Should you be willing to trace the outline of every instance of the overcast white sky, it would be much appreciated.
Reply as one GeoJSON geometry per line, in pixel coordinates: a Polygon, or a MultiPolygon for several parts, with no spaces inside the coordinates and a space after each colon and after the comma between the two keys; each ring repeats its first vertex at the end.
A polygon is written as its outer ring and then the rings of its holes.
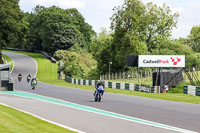
{"type": "MultiPolygon", "coordinates": [[[[20,0],[20,6],[23,11],[27,12],[31,12],[33,8],[37,5],[42,5],[46,7],[48,7],[54,5],[58,6],[64,9],[73,8],[77,8],[79,11],[84,17],[86,21],[87,22],[91,25],[96,32],[99,33],[101,28],[104,27],[108,29],[109,31],[110,23],[110,17],[112,16],[113,12],[112,10],[115,6],[122,5],[124,0],[20,0]]],[[[177,27],[177,29],[174,29],[172,33],[172,37],[175,38],[183,37],[187,37],[190,33],[191,28],[196,25],[200,25],[200,0],[141,0],[145,3],[149,2],[153,2],[155,4],[161,5],[164,3],[169,6],[172,11],[175,12],[179,12],[180,15],[177,27]]]]}

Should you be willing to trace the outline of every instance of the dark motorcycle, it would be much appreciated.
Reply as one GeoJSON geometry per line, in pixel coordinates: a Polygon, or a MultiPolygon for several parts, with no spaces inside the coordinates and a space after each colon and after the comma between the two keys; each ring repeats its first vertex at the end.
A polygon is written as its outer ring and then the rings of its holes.
{"type": "Polygon", "coordinates": [[[18,76],[19,83],[22,79],[22,75],[21,72],[18,76]]]}
{"type": "Polygon", "coordinates": [[[96,103],[97,101],[100,102],[101,101],[101,97],[102,97],[105,90],[101,85],[99,88],[95,90],[94,99],[96,103]]]}

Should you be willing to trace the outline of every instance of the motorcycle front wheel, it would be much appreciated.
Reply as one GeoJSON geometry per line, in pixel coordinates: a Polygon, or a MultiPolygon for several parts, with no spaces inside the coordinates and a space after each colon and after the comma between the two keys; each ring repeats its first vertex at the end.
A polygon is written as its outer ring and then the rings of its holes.
{"type": "Polygon", "coordinates": [[[98,95],[99,97],[98,91],[95,95],[94,99],[96,103],[98,100],[98,95]]]}
{"type": "Polygon", "coordinates": [[[102,101],[101,100],[101,94],[97,94],[99,95],[98,98],[98,102],[102,101]]]}

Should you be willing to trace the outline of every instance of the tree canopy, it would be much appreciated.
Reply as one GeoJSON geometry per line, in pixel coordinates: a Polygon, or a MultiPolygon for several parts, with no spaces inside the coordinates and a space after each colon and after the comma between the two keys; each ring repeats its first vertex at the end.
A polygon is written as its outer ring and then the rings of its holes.
{"type": "Polygon", "coordinates": [[[49,52],[53,54],[56,50],[63,49],[65,50],[77,43],[81,46],[82,44],[86,48],[88,48],[90,43],[90,39],[95,33],[92,29],[92,28],[89,24],[85,22],[85,20],[81,14],[79,13],[77,9],[65,9],[65,10],[58,7],[53,6],[48,8],[46,8],[42,6],[36,6],[33,13],[29,14],[25,14],[27,15],[27,21],[31,24],[30,26],[29,41],[28,43],[35,49],[41,49],[49,52]]]}
{"type": "Polygon", "coordinates": [[[87,23],[81,13],[76,8],[66,9],[62,9],[55,6],[47,7],[37,5],[31,13],[23,13],[19,7],[19,0],[0,0],[0,47],[5,46],[17,48],[22,48],[33,51],[37,50],[42,51],[46,51],[59,59],[64,61],[65,65],[62,69],[65,73],[74,77],[81,78],[97,79],[100,76],[97,74],[104,74],[108,72],[109,64],[111,62],[112,72],[125,71],[129,69],[126,65],[126,59],[127,55],[153,54],[164,55],[178,55],[176,54],[186,55],[186,65],[188,69],[195,66],[199,66],[200,62],[200,26],[194,26],[187,38],[171,39],[171,32],[176,26],[179,14],[177,13],[172,13],[169,7],[164,4],[162,6],[158,6],[152,3],[152,2],[145,4],[140,0],[124,0],[124,3],[120,6],[118,6],[113,9],[114,13],[111,17],[111,32],[109,32],[104,29],[98,34],[95,33],[91,25],[87,23]]]}
{"type": "Polygon", "coordinates": [[[189,40],[188,38],[189,47],[190,45],[194,51],[199,52],[200,52],[200,25],[196,26],[193,26],[191,30],[190,35],[188,36],[189,40]]]}
{"type": "Polygon", "coordinates": [[[126,68],[125,66],[126,62],[126,57],[130,54],[134,55],[145,54],[151,54],[153,50],[159,48],[159,44],[164,40],[170,37],[172,29],[176,26],[178,13],[172,14],[169,8],[165,4],[161,7],[156,6],[152,3],[144,4],[139,0],[125,0],[123,5],[114,8],[114,13],[111,18],[111,28],[113,32],[113,40],[111,53],[113,53],[114,57],[112,60],[114,69],[115,71],[126,68]]]}
{"type": "Polygon", "coordinates": [[[19,45],[19,42],[21,43],[20,45],[23,45],[25,41],[25,37],[27,30],[28,23],[23,19],[23,14],[20,9],[18,4],[19,2],[19,0],[1,0],[0,3],[0,50],[3,47],[14,44],[19,45]]]}

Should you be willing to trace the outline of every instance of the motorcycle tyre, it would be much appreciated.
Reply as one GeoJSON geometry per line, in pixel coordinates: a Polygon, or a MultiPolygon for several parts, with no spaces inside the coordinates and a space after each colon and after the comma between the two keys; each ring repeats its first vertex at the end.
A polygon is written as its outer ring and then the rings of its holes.
{"type": "Polygon", "coordinates": [[[98,100],[98,93],[96,93],[94,99],[96,103],[98,100]]]}
{"type": "Polygon", "coordinates": [[[97,94],[99,95],[98,98],[98,102],[102,101],[101,100],[101,94],[97,94]]]}

